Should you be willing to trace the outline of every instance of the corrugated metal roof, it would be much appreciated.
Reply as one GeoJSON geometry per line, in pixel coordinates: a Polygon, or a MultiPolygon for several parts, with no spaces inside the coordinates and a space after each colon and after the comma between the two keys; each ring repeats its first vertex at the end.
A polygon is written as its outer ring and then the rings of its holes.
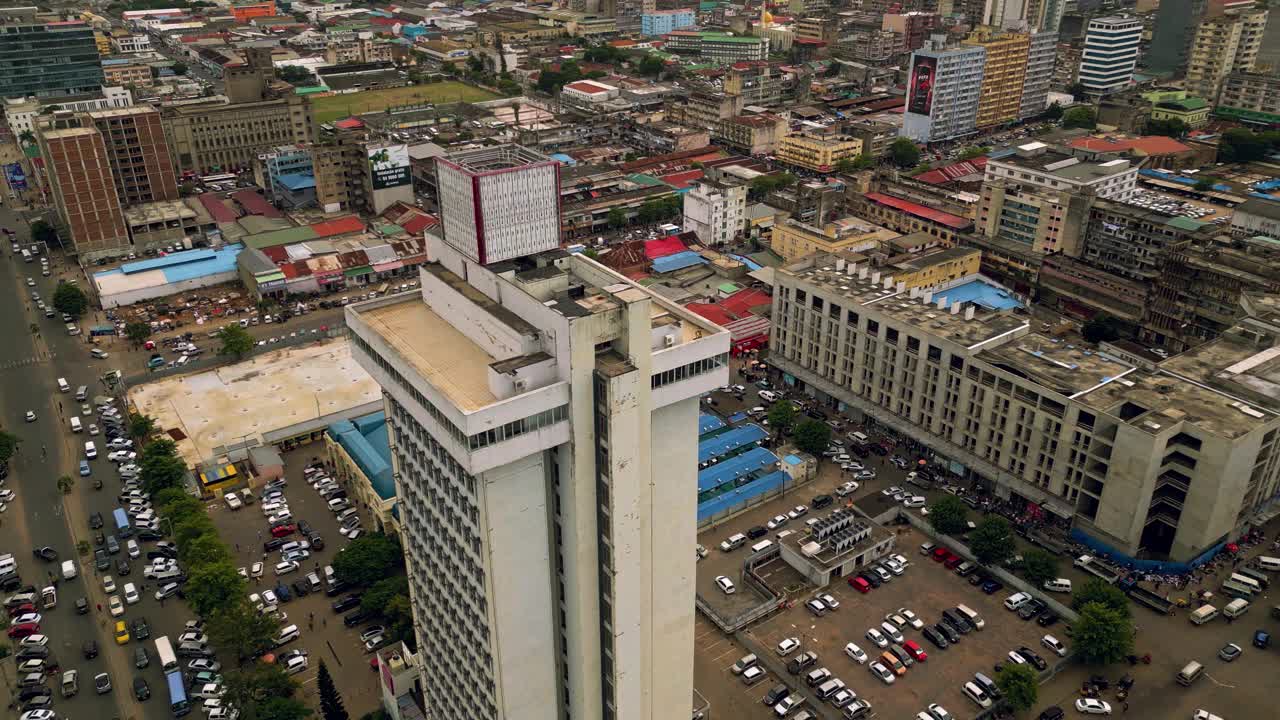
{"type": "Polygon", "coordinates": [[[687,250],[673,255],[667,255],[653,260],[653,271],[660,273],[672,272],[701,264],[707,264],[706,260],[698,254],[692,251],[687,250]]]}

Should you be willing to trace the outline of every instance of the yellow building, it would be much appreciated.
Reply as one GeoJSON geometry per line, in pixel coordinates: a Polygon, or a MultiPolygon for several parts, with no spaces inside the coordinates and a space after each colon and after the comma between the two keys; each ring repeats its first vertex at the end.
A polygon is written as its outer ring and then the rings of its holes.
{"type": "Polygon", "coordinates": [[[865,252],[878,249],[882,242],[898,237],[898,233],[854,217],[846,217],[829,223],[820,228],[788,218],[774,224],[771,243],[772,250],[789,262],[815,252],[835,253],[840,251],[865,252]]]}
{"type": "Polygon", "coordinates": [[[152,84],[153,77],[149,66],[140,64],[129,64],[127,65],[111,65],[103,68],[104,84],[110,86],[139,85],[148,86],[152,84]]]}
{"type": "Polygon", "coordinates": [[[110,56],[112,53],[111,41],[109,37],[99,32],[95,32],[94,35],[95,41],[99,55],[105,57],[110,56]]]}
{"type": "Polygon", "coordinates": [[[1147,93],[1142,96],[1153,103],[1151,110],[1151,118],[1155,120],[1178,119],[1192,129],[1200,128],[1207,124],[1211,108],[1210,104],[1203,98],[1188,96],[1187,91],[1181,91],[1147,93]]]}
{"type": "Polygon", "coordinates": [[[890,258],[882,268],[882,272],[893,277],[896,282],[904,282],[908,289],[916,287],[934,287],[979,273],[982,253],[977,248],[961,247],[935,249],[919,254],[904,255],[890,258]]]}
{"type": "Polygon", "coordinates": [[[862,153],[862,143],[861,139],[844,136],[834,136],[826,137],[802,134],[782,138],[778,144],[777,158],[785,163],[817,172],[831,172],[841,159],[854,159],[862,153]]]}
{"type": "Polygon", "coordinates": [[[1219,16],[1204,18],[1196,28],[1187,63],[1185,87],[1191,95],[1203,98],[1210,102],[1216,102],[1224,81],[1231,72],[1252,70],[1261,46],[1268,19],[1268,11],[1264,9],[1249,9],[1225,13],[1219,16]]]}
{"type": "Polygon", "coordinates": [[[1024,33],[1004,32],[990,26],[980,26],[973,31],[963,44],[967,46],[983,47],[987,51],[976,122],[978,128],[990,127],[1017,120],[1019,116],[1030,49],[1030,36],[1024,33]]]}

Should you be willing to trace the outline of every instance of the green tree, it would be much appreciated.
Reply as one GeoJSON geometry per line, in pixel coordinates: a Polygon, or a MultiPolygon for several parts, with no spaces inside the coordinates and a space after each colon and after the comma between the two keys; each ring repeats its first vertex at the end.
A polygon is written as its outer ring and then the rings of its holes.
{"type": "Polygon", "coordinates": [[[1079,618],[1073,625],[1073,642],[1076,652],[1085,663],[1097,665],[1105,665],[1117,662],[1132,654],[1133,644],[1133,630],[1130,616],[1095,601],[1084,605],[1079,611],[1079,618]]]}
{"type": "Polygon", "coordinates": [[[218,334],[221,342],[218,354],[223,355],[230,355],[239,359],[252,350],[255,344],[253,337],[243,328],[233,324],[224,327],[218,334]]]}
{"type": "MultiPolygon", "coordinates": [[[[204,565],[189,565],[189,581],[185,587],[186,599],[199,616],[207,617],[216,609],[232,604],[244,595],[244,579],[239,575],[235,566],[228,559],[204,565]]],[[[197,538],[193,538],[187,543],[195,543],[197,538]]],[[[180,542],[179,547],[185,546],[180,542]]]]}
{"type": "Polygon", "coordinates": [[[1121,334],[1119,322],[1114,318],[1105,314],[1098,314],[1086,321],[1082,327],[1082,334],[1085,340],[1092,343],[1097,343],[1107,341],[1113,341],[1119,338],[1121,334]]]}
{"type": "Polygon", "coordinates": [[[980,521],[969,537],[969,547],[979,561],[984,564],[993,564],[1002,562],[1013,554],[1015,549],[1014,540],[1008,521],[999,516],[989,516],[980,521]]]}
{"type": "Polygon", "coordinates": [[[1072,594],[1072,608],[1078,611],[1082,610],[1086,605],[1097,604],[1120,613],[1126,616],[1130,615],[1130,605],[1127,596],[1118,588],[1098,578],[1090,578],[1081,585],[1076,586],[1072,594]]]}
{"type": "Polygon", "coordinates": [[[301,720],[312,715],[313,711],[300,701],[291,698],[273,697],[257,704],[256,720],[301,720]]]}
{"type": "Polygon", "coordinates": [[[311,85],[315,84],[315,79],[312,73],[303,67],[295,66],[286,66],[278,70],[278,74],[281,79],[294,85],[311,85]]]}
{"type": "Polygon", "coordinates": [[[189,70],[188,66],[184,63],[180,62],[175,62],[171,67],[171,69],[174,73],[176,75],[182,76],[187,74],[189,70]]]}
{"type": "Polygon", "coordinates": [[[979,146],[971,146],[966,148],[959,154],[958,159],[961,160],[967,160],[982,156],[991,151],[991,147],[979,146]]]}
{"type": "Polygon", "coordinates": [[[341,697],[323,660],[321,660],[318,671],[317,678],[320,700],[320,711],[324,720],[348,720],[349,716],[345,708],[341,697]]]}
{"type": "Polygon", "coordinates": [[[660,58],[654,55],[646,55],[640,62],[638,66],[638,71],[641,75],[655,77],[659,75],[664,71],[666,66],[664,61],[660,58]]]}
{"type": "Polygon", "coordinates": [[[139,346],[151,336],[152,332],[150,324],[145,322],[134,321],[126,324],[125,329],[125,334],[134,346],[139,346]]]}
{"type": "Polygon", "coordinates": [[[191,516],[181,522],[173,521],[174,537],[174,542],[181,546],[194,540],[204,535],[216,535],[216,528],[206,514],[191,516]]]}
{"type": "Polygon", "coordinates": [[[30,145],[35,144],[36,140],[34,133],[30,130],[23,130],[19,135],[19,139],[23,145],[30,145]]]}
{"type": "Polygon", "coordinates": [[[57,488],[64,494],[69,494],[75,486],[75,480],[69,475],[64,474],[57,479],[56,484],[57,488]]]}
{"type": "Polygon", "coordinates": [[[152,495],[153,504],[158,510],[161,515],[176,524],[186,522],[192,518],[205,515],[204,506],[199,500],[177,487],[162,488],[152,495]]]}
{"type": "Polygon", "coordinates": [[[856,161],[852,158],[842,158],[837,161],[833,168],[834,171],[838,173],[850,173],[857,169],[856,161]]]}
{"type": "Polygon", "coordinates": [[[1193,187],[1193,189],[1199,192],[1205,192],[1213,190],[1216,183],[1216,179],[1208,176],[1198,178],[1193,187]]]}
{"type": "Polygon", "coordinates": [[[1039,585],[1048,580],[1058,578],[1058,561],[1051,553],[1039,548],[1033,548],[1024,553],[1022,567],[1023,575],[1032,582],[1039,585]]]}
{"type": "Polygon", "coordinates": [[[804,419],[796,425],[794,433],[794,441],[799,449],[816,457],[820,457],[822,452],[828,447],[831,437],[831,427],[825,423],[814,419],[804,419]]]}
{"type": "Polygon", "coordinates": [[[58,284],[53,296],[53,306],[59,312],[78,318],[88,309],[89,303],[85,293],[76,286],[68,283],[58,284]]]}
{"type": "Polygon", "coordinates": [[[1188,125],[1178,118],[1156,119],[1152,118],[1147,120],[1145,124],[1145,132],[1150,135],[1159,135],[1177,138],[1181,137],[1187,133],[1189,129],[1188,125]]]}
{"type": "Polygon", "coordinates": [[[1225,163],[1242,162],[1249,162],[1262,159],[1267,154],[1268,144],[1261,137],[1250,131],[1242,128],[1234,128],[1224,132],[1219,140],[1217,161],[1225,163]]]}
{"type": "Polygon", "coordinates": [[[627,217],[625,211],[619,207],[614,207],[609,210],[607,214],[607,220],[608,226],[612,229],[617,229],[623,227],[627,224],[627,217]]]}
{"type": "Polygon", "coordinates": [[[10,433],[0,430],[0,465],[7,463],[18,450],[19,445],[23,441],[19,437],[10,433]]]}
{"type": "Polygon", "coordinates": [[[1041,118],[1046,120],[1055,121],[1061,119],[1064,113],[1064,111],[1060,103],[1055,101],[1042,113],[1041,118]]]}
{"type": "Polygon", "coordinates": [[[43,220],[38,220],[30,224],[31,232],[33,240],[49,245],[57,242],[57,233],[53,226],[43,220]]]}
{"type": "Polygon", "coordinates": [[[255,663],[223,674],[226,692],[223,700],[234,707],[245,708],[257,707],[260,711],[261,704],[274,698],[287,699],[292,698],[298,687],[278,663],[255,663]]]}
{"type": "Polygon", "coordinates": [[[1024,712],[1034,707],[1038,699],[1038,686],[1037,673],[1030,665],[1010,663],[1002,664],[1000,671],[997,674],[996,683],[1009,706],[1016,712],[1024,712]]]}
{"type": "Polygon", "coordinates": [[[776,401],[768,411],[767,418],[769,425],[781,435],[790,431],[796,419],[796,411],[795,407],[791,402],[784,399],[776,401]]]}
{"type": "Polygon", "coordinates": [[[946,535],[960,535],[968,528],[967,519],[968,508],[960,498],[947,493],[930,505],[928,519],[932,528],[939,533],[946,535]]]}
{"type": "Polygon", "coordinates": [[[908,168],[916,166],[920,161],[921,154],[917,145],[909,139],[904,137],[899,137],[890,145],[890,156],[893,162],[900,168],[908,168]]]}
{"type": "Polygon", "coordinates": [[[209,615],[207,625],[209,637],[220,650],[234,654],[238,662],[244,662],[271,648],[278,625],[277,620],[271,616],[262,614],[248,604],[247,598],[240,598],[224,607],[215,610],[209,615]]]}
{"type": "Polygon", "coordinates": [[[148,437],[155,431],[156,425],[155,420],[148,416],[138,413],[131,413],[129,427],[131,436],[140,441],[148,437]]]}
{"type": "Polygon", "coordinates": [[[1092,107],[1084,106],[1075,106],[1065,111],[1062,123],[1063,128],[1079,128],[1092,129],[1096,127],[1096,113],[1092,107]]]}
{"type": "Polygon", "coordinates": [[[404,641],[412,650],[416,650],[416,642],[411,605],[407,595],[397,595],[390,600],[383,612],[383,617],[389,632],[388,639],[395,641],[404,641]]]}
{"type": "Polygon", "coordinates": [[[167,488],[177,488],[181,486],[186,476],[187,470],[185,463],[176,453],[176,447],[172,441],[167,439],[161,439],[145,444],[139,456],[140,477],[147,492],[154,494],[167,488]]]}
{"type": "Polygon", "coordinates": [[[196,537],[179,548],[179,554],[184,563],[189,567],[201,567],[221,563],[230,564],[233,560],[228,548],[216,534],[205,534],[196,537]]]}
{"type": "Polygon", "coordinates": [[[376,533],[362,536],[350,542],[342,552],[337,554],[332,564],[337,577],[350,585],[358,587],[366,587],[396,572],[403,565],[403,557],[400,545],[384,534],[376,533]]]}
{"type": "Polygon", "coordinates": [[[408,597],[408,584],[407,577],[399,575],[378,580],[361,596],[361,610],[374,615],[382,615],[392,598],[402,595],[408,597]]]}

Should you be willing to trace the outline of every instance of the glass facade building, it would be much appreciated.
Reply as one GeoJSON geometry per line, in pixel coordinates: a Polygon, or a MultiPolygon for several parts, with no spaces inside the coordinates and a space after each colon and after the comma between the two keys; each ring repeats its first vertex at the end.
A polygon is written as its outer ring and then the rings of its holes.
{"type": "Polygon", "coordinates": [[[73,21],[45,24],[19,24],[0,27],[0,97],[8,98],[27,97],[53,97],[98,92],[103,84],[103,73],[93,31],[84,22],[73,21]]]}

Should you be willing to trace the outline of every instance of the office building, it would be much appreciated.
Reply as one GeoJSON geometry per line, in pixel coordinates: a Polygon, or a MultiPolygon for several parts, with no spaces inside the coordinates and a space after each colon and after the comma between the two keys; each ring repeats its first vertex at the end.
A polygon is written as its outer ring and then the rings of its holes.
{"type": "Polygon", "coordinates": [[[1079,68],[1078,79],[1088,93],[1096,95],[1104,94],[1125,88],[1130,84],[1138,56],[1142,30],[1141,22],[1132,17],[1117,16],[1091,19],[1086,28],[1084,47],[1079,68]]]}
{"type": "Polygon", "coordinates": [[[937,13],[912,11],[901,13],[890,13],[882,16],[881,25],[881,30],[896,33],[902,37],[896,52],[913,52],[921,48],[933,32],[941,26],[941,16],[937,13]]]}
{"type": "Polygon", "coordinates": [[[1280,74],[1272,72],[1233,72],[1225,78],[1214,112],[1220,116],[1224,116],[1248,123],[1253,123],[1269,126],[1280,124],[1280,74]]]}
{"type": "Polygon", "coordinates": [[[986,51],[981,47],[963,47],[935,50],[927,47],[913,53],[901,135],[920,142],[930,142],[961,137],[975,132],[984,74],[986,51]]]}
{"type": "MultiPolygon", "coordinates": [[[[899,233],[856,217],[845,217],[820,225],[806,223],[790,217],[775,223],[772,233],[770,246],[774,253],[787,260],[794,260],[813,253],[831,253],[840,251],[857,252],[867,252],[879,249],[884,242],[899,237],[899,233]]],[[[814,217],[815,221],[822,222],[821,217],[814,217]]]]}
{"type": "Polygon", "coordinates": [[[1053,80],[1057,56],[1057,43],[1058,35],[1056,30],[1042,30],[1030,32],[1023,91],[1019,113],[1019,117],[1024,119],[1038,115],[1048,107],[1048,93],[1053,80]]]}
{"type": "Polygon", "coordinates": [[[1027,75],[1030,44],[1030,35],[1018,32],[1002,32],[988,26],[977,29],[962,43],[967,46],[982,47],[985,51],[985,61],[975,124],[980,130],[1015,121],[1020,117],[1027,75]]]}
{"type": "Polygon", "coordinates": [[[804,133],[785,136],[779,141],[776,155],[780,162],[816,172],[831,172],[841,160],[857,158],[862,152],[862,141],[855,137],[839,135],[810,134],[804,133]]]}
{"type": "Polygon", "coordinates": [[[144,105],[125,108],[92,111],[87,114],[87,121],[102,135],[120,204],[125,207],[154,202],[179,200],[179,193],[176,175],[160,114],[154,107],[144,105]]]}
{"type": "Polygon", "coordinates": [[[683,230],[696,234],[700,242],[711,247],[720,247],[732,243],[743,229],[746,218],[747,185],[726,183],[703,179],[694,183],[692,187],[683,197],[683,230]]]}
{"type": "Polygon", "coordinates": [[[1195,29],[1208,8],[1209,0],[1186,0],[1182,2],[1161,2],[1157,10],[1151,40],[1144,62],[1150,71],[1163,75],[1177,74],[1184,68],[1195,29]]]}
{"type": "Polygon", "coordinates": [[[1233,72],[1246,72],[1252,70],[1261,45],[1269,13],[1265,10],[1245,10],[1206,18],[1196,27],[1187,64],[1185,86],[1188,92],[1212,103],[1216,103],[1225,78],[1233,72]]]}
{"type": "Polygon", "coordinates": [[[713,135],[718,142],[749,155],[763,155],[776,153],[778,142],[788,134],[788,121],[783,117],[769,112],[728,118],[719,122],[714,131],[713,135]]]}
{"type": "Polygon", "coordinates": [[[1088,193],[1100,198],[1128,199],[1137,188],[1138,168],[1128,159],[1099,159],[1098,154],[1084,150],[1073,150],[1069,153],[1062,149],[1035,141],[1016,147],[1014,154],[997,158],[989,158],[986,165],[984,182],[1003,179],[1012,182],[1048,190],[1061,190],[1078,194],[1088,193]]]}
{"type": "Polygon", "coordinates": [[[769,363],[797,380],[796,387],[814,398],[818,405],[847,408],[857,421],[878,424],[927,447],[943,463],[1017,506],[1032,502],[1042,511],[1071,521],[1075,535],[1124,556],[1188,562],[1233,536],[1276,494],[1279,466],[1274,451],[1280,428],[1280,400],[1267,378],[1278,363],[1274,339],[1280,332],[1267,315],[1249,319],[1256,329],[1239,326],[1216,340],[1158,364],[1139,366],[1036,332],[1010,295],[976,277],[935,289],[906,289],[896,279],[837,257],[817,255],[777,269],[769,363]]]}
{"type": "Polygon", "coordinates": [[[641,16],[641,36],[654,36],[661,35],[696,25],[696,12],[688,7],[683,9],[659,10],[647,12],[641,16]]]}
{"type": "Polygon", "coordinates": [[[556,249],[560,245],[559,162],[515,144],[459,152],[436,158],[437,183],[442,224],[451,245],[463,252],[474,262],[486,264],[556,249]]]}
{"type": "Polygon", "coordinates": [[[990,238],[997,238],[1018,243],[1037,253],[1061,252],[1071,256],[1079,256],[1081,232],[1087,218],[1087,211],[1092,196],[1088,194],[1021,183],[1013,179],[993,178],[983,182],[975,230],[990,238]]]}
{"type": "Polygon", "coordinates": [[[448,235],[457,207],[442,206],[446,239],[428,236],[430,263],[420,269],[421,291],[354,304],[345,311],[355,357],[382,387],[426,706],[449,716],[474,720],[668,720],[691,714],[695,597],[696,481],[700,396],[728,382],[729,333],[581,255],[556,250],[479,265],[471,235],[456,248],[448,235]]]}
{"type": "Polygon", "coordinates": [[[63,128],[43,127],[36,133],[52,200],[57,212],[63,239],[69,242],[81,262],[90,262],[101,257],[127,254],[130,250],[130,240],[104,136],[94,127],[75,124],[63,128]]]}
{"type": "Polygon", "coordinates": [[[743,61],[752,61],[767,60],[769,53],[769,41],[765,38],[746,36],[737,36],[720,32],[704,32],[684,30],[672,32],[664,36],[664,50],[672,53],[693,55],[709,63],[718,64],[730,64],[743,61]]]}
{"type": "Polygon", "coordinates": [[[20,21],[0,26],[0,97],[7,98],[35,97],[40,98],[84,94],[98,92],[104,83],[97,45],[92,28],[82,21],[69,21],[41,24],[20,21]]]}

